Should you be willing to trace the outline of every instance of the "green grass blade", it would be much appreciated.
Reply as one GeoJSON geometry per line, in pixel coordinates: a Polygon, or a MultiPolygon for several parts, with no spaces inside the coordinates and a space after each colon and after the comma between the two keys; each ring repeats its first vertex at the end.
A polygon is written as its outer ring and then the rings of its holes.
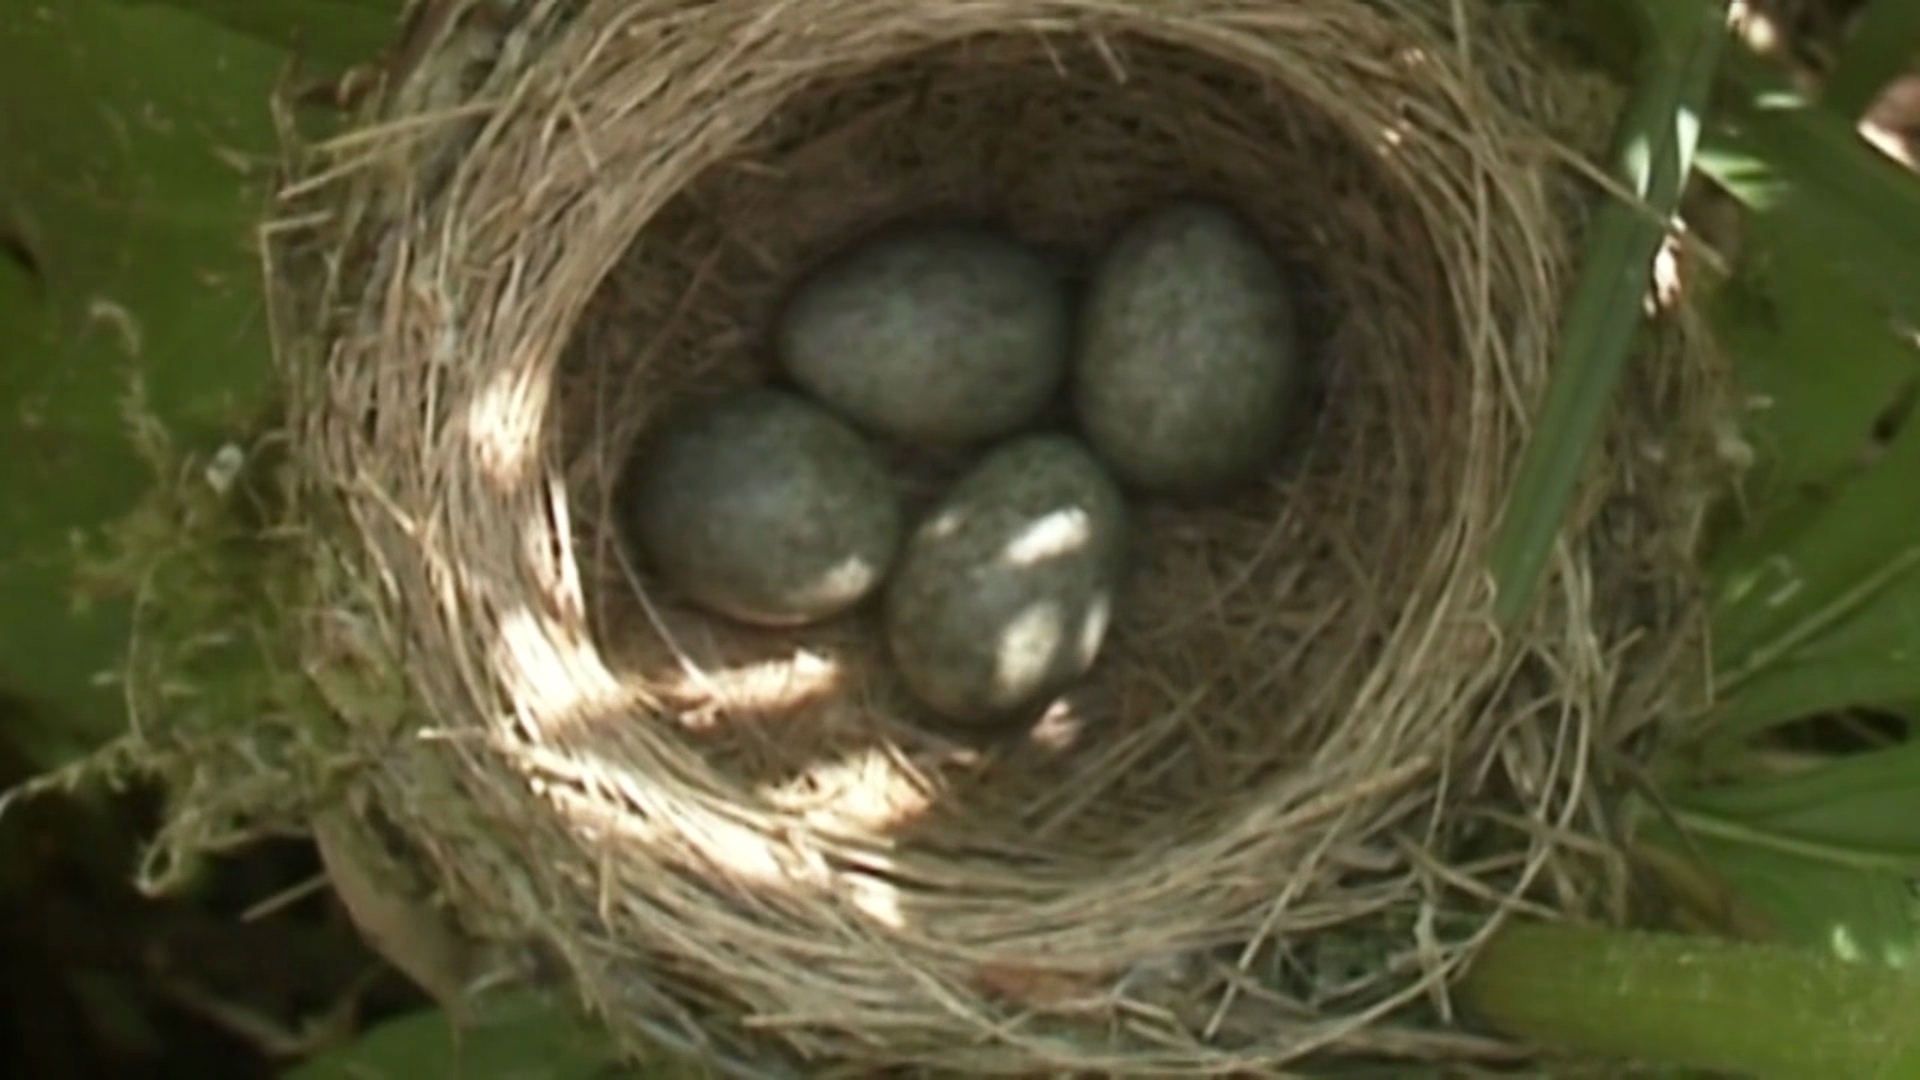
{"type": "Polygon", "coordinates": [[[1554,1051],[1715,1070],[1766,1080],[1829,1080],[1840,1077],[1910,1080],[1915,1016],[1920,1016],[1920,977],[1880,964],[1849,963],[1821,953],[1784,946],[1744,944],[1692,937],[1636,934],[1571,927],[1517,924],[1498,934],[1458,986],[1462,1009],[1502,1032],[1554,1051]]]}
{"type": "Polygon", "coordinates": [[[1891,80],[1909,68],[1920,55],[1920,3],[1915,0],[1874,0],[1859,13],[1856,25],[1841,48],[1821,100],[1825,106],[1849,120],[1858,119],[1891,80]]]}
{"type": "Polygon", "coordinates": [[[1615,161],[1621,179],[1644,206],[1613,203],[1602,209],[1589,240],[1585,268],[1572,297],[1562,332],[1561,349],[1545,403],[1497,535],[1491,563],[1498,589],[1496,612],[1504,623],[1514,620],[1528,607],[1639,327],[1652,263],[1665,234],[1660,221],[1676,212],[1726,38],[1722,5],[1687,6],[1688,19],[1674,21],[1651,49],[1616,142],[1615,161]]]}

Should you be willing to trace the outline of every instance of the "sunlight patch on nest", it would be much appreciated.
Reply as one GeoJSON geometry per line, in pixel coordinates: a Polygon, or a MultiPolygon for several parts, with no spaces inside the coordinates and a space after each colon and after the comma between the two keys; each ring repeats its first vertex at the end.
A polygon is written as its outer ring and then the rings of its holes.
{"type": "Polygon", "coordinates": [[[561,762],[551,754],[533,753],[553,767],[551,777],[534,780],[534,791],[551,802],[585,843],[604,845],[616,837],[662,865],[690,870],[734,889],[769,895],[812,895],[834,897],[891,930],[907,926],[898,889],[885,878],[893,864],[882,852],[868,852],[858,869],[841,867],[794,832],[769,833],[726,815],[678,806],[663,787],[630,769],[604,766],[583,770],[578,760],[561,762]],[[621,794],[617,804],[601,796],[607,787],[621,794]]]}
{"type": "Polygon", "coordinates": [[[543,420],[546,410],[546,390],[528,380],[526,370],[511,367],[474,393],[466,418],[466,430],[481,474],[502,490],[513,489],[525,481],[540,458],[543,438],[543,420]]]}
{"type": "Polygon", "coordinates": [[[663,698],[682,706],[681,724],[696,730],[708,730],[721,724],[729,713],[767,714],[796,709],[821,700],[836,692],[842,683],[842,667],[835,659],[807,649],[795,649],[789,656],[707,669],[690,663],[660,686],[663,698]]]}
{"type": "Polygon", "coordinates": [[[886,748],[875,747],[857,752],[845,758],[816,764],[791,781],[763,786],[758,794],[781,809],[800,815],[817,828],[872,834],[880,834],[908,823],[930,810],[934,802],[927,783],[886,748]]]}
{"type": "Polygon", "coordinates": [[[731,817],[682,801],[670,787],[626,765],[596,758],[587,759],[529,746],[521,754],[536,775],[531,788],[555,807],[583,842],[601,846],[617,839],[663,864],[715,875],[720,881],[756,888],[789,889],[807,879],[819,877],[817,856],[811,858],[787,838],[768,834],[731,817]]]}
{"type": "Polygon", "coordinates": [[[889,929],[903,930],[907,924],[900,900],[900,894],[897,888],[881,878],[866,873],[850,872],[840,875],[843,895],[853,906],[889,929]]]}
{"type": "Polygon", "coordinates": [[[1051,753],[1063,753],[1072,749],[1080,743],[1087,726],[1086,718],[1069,699],[1063,698],[1052,703],[1028,734],[1029,741],[1038,747],[1051,753]]]}
{"type": "Polygon", "coordinates": [[[654,705],[644,688],[622,680],[607,668],[593,643],[578,633],[580,627],[521,607],[506,614],[498,626],[491,666],[504,683],[511,700],[520,704],[521,714],[513,719],[530,723],[529,736],[537,740],[564,734],[568,731],[654,705]]]}

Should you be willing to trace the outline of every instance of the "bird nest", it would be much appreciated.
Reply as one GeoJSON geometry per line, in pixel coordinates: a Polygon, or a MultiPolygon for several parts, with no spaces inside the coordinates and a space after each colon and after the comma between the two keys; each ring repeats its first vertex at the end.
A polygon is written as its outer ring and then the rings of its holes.
{"type": "Polygon", "coordinates": [[[1445,985],[1505,912],[1606,913],[1617,880],[1591,775],[1657,660],[1681,650],[1691,504],[1682,497],[1685,442],[1700,432],[1699,368],[1684,353],[1637,365],[1529,621],[1504,631],[1491,618],[1490,539],[1540,402],[1582,212],[1564,154],[1606,123],[1614,99],[1546,63],[1509,15],[1443,0],[793,0],[526,0],[489,6],[426,4],[373,113],[349,133],[307,149],[270,233],[276,328],[317,572],[301,638],[307,668],[334,687],[395,670],[402,690],[332,694],[355,746],[357,805],[414,858],[469,934],[537,944],[633,1045],[667,1037],[763,1074],[795,1059],[1000,1073],[1083,1069],[1135,1075],[1275,1068],[1317,1052],[1500,1055],[1506,1048],[1453,1030],[1445,985]],[[1187,193],[1231,203],[1299,280],[1313,406],[1270,476],[1220,499],[1136,502],[1132,564],[1098,668],[1028,732],[987,743],[957,741],[915,725],[868,612],[799,630],[750,629],[701,614],[624,557],[611,504],[628,447],[691,393],[769,380],[770,320],[792,282],[854,235],[923,212],[983,216],[1065,258],[1096,248],[1140,211],[1187,193]]]}

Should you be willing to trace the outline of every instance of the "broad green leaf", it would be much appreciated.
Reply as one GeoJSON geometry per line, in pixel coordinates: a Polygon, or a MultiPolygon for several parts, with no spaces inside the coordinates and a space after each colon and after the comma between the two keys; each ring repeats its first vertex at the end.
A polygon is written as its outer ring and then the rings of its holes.
{"type": "Polygon", "coordinates": [[[210,438],[246,420],[260,405],[269,369],[252,232],[276,142],[265,99],[286,58],[278,49],[169,8],[94,0],[0,4],[0,220],[39,265],[41,282],[15,272],[0,287],[0,317],[13,331],[12,347],[0,371],[0,443],[10,456],[0,476],[0,652],[0,683],[33,698],[97,736],[119,729],[120,692],[95,677],[119,661],[127,642],[126,600],[77,596],[71,572],[76,548],[90,542],[93,529],[126,513],[152,480],[151,466],[128,436],[130,415],[161,424],[180,439],[210,438]]]}
{"type": "Polygon", "coordinates": [[[1669,832],[1664,822],[1649,822],[1641,837],[1675,852],[1697,851],[1784,942],[1831,951],[1844,959],[1866,959],[1908,968],[1920,953],[1920,774],[1920,744],[1905,744],[1888,750],[1835,759],[1802,774],[1666,793],[1685,841],[1669,832]]]}
{"type": "Polygon", "coordinates": [[[1715,560],[1711,568],[1718,592],[1714,621],[1720,697],[1710,721],[1713,739],[1736,740],[1771,724],[1841,707],[1911,700],[1920,696],[1920,503],[1920,424],[1909,423],[1885,449],[1885,456],[1860,472],[1824,502],[1800,515],[1781,515],[1715,560]]]}
{"type": "Polygon", "coordinates": [[[1847,960],[1870,960],[1897,966],[1909,966],[1920,938],[1911,877],[1896,872],[1835,864],[1767,846],[1737,829],[1735,839],[1719,839],[1707,834],[1717,822],[1689,819],[1694,827],[1692,844],[1672,851],[1695,850],[1725,885],[1784,942],[1827,951],[1847,960]]]}
{"type": "Polygon", "coordinates": [[[1716,737],[1732,741],[1779,722],[1842,707],[1920,699],[1920,579],[1913,574],[1920,551],[1920,430],[1910,424],[1888,445],[1869,449],[1875,421],[1920,383],[1920,352],[1895,326],[1920,304],[1920,181],[1873,153],[1841,117],[1807,105],[1753,58],[1730,63],[1743,102],[1725,110],[1700,153],[1699,164],[1750,208],[1745,265],[1715,311],[1718,331],[1734,352],[1743,386],[1760,405],[1746,419],[1747,434],[1762,454],[1745,529],[1713,555],[1711,571],[1719,589],[1714,642],[1722,694],[1712,725],[1716,737]]]}
{"type": "MultiPolygon", "coordinates": [[[[1723,733],[1753,732],[1781,723],[1855,706],[1889,708],[1911,717],[1918,715],[1910,704],[1920,678],[1920,580],[1920,554],[1910,549],[1889,567],[1901,572],[1882,586],[1870,579],[1858,605],[1836,604],[1834,625],[1812,634],[1805,643],[1782,652],[1729,689],[1713,715],[1713,721],[1723,733]]],[[[1820,613],[1810,611],[1807,626],[1818,627],[1820,613]]]]}
{"type": "Polygon", "coordinates": [[[1685,6],[1683,15],[1662,14],[1616,140],[1615,171],[1641,207],[1613,201],[1603,207],[1588,238],[1584,266],[1562,325],[1553,377],[1495,539],[1491,562],[1498,589],[1497,610],[1502,621],[1514,620],[1528,608],[1624,366],[1638,336],[1650,270],[1687,178],[1726,34],[1721,11],[1715,5],[1685,6]]]}
{"type": "Polygon", "coordinates": [[[1920,4],[1912,0],[1870,0],[1858,14],[1857,22],[1841,47],[1821,96],[1824,105],[1849,121],[1859,118],[1880,92],[1892,79],[1920,60],[1920,4]]]}
{"type": "Polygon", "coordinates": [[[1920,376],[1920,351],[1894,333],[1883,310],[1869,300],[1834,262],[1798,239],[1799,227],[1776,214],[1755,214],[1746,221],[1742,273],[1714,296],[1712,313],[1720,341],[1738,361],[1738,376],[1752,408],[1743,419],[1743,433],[1760,454],[1761,468],[1748,482],[1747,497],[1767,513],[1801,513],[1806,487],[1838,482],[1859,460],[1877,421],[1920,376]]]}
{"type": "Polygon", "coordinates": [[[1851,963],[1816,951],[1777,945],[1744,944],[1707,938],[1516,923],[1497,933],[1460,982],[1456,999],[1466,1013],[1510,1035],[1553,1051],[1701,1068],[1767,1080],[1829,1080],[1836,1077],[1910,1078],[1904,1067],[1920,1005],[1920,981],[1910,972],[1873,964],[1851,963]]]}
{"type": "Polygon", "coordinates": [[[1920,694],[1920,503],[1908,496],[1920,482],[1920,430],[1910,425],[1873,460],[1866,456],[1875,419],[1920,379],[1920,351],[1893,333],[1882,312],[1821,254],[1778,224],[1792,209],[1757,216],[1749,225],[1763,285],[1733,285],[1717,311],[1719,332],[1737,356],[1744,389],[1762,405],[1747,417],[1747,435],[1762,452],[1762,465],[1749,492],[1755,518],[1745,532],[1713,556],[1712,569],[1720,590],[1715,646],[1723,681],[1714,724],[1729,739],[1792,719],[1852,705],[1887,705],[1920,694]]]}
{"type": "Polygon", "coordinates": [[[159,6],[173,8],[219,24],[234,32],[285,50],[307,65],[333,73],[373,58],[397,33],[403,0],[116,0],[130,6],[159,6]]]}
{"type": "Polygon", "coordinates": [[[1788,778],[1742,783],[1672,794],[1674,801],[1684,809],[1830,850],[1834,860],[1897,870],[1920,865],[1920,744],[1904,744],[1886,750],[1838,758],[1810,772],[1788,778]]]}
{"type": "Polygon", "coordinates": [[[1754,211],[1776,214],[1790,238],[1849,276],[1855,288],[1885,313],[1920,323],[1920,180],[1869,146],[1845,117],[1811,103],[1753,56],[1736,52],[1729,68],[1740,91],[1703,141],[1698,166],[1754,211]]]}
{"type": "Polygon", "coordinates": [[[544,996],[523,992],[492,1004],[483,1014],[457,1029],[446,1013],[438,1010],[417,1013],[382,1024],[350,1045],[310,1060],[286,1074],[285,1080],[596,1080],[618,1060],[617,1049],[603,1030],[589,1023],[571,1009],[544,996]]]}

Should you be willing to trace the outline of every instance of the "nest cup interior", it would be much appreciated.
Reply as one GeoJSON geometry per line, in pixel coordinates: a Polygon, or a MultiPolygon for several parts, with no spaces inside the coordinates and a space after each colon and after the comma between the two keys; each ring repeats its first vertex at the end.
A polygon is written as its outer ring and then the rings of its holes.
{"type": "MultiPolygon", "coordinates": [[[[736,154],[697,177],[648,225],[582,317],[561,377],[568,482],[580,512],[596,638],[613,668],[643,690],[648,705],[621,719],[667,731],[702,758],[741,804],[850,837],[891,837],[891,851],[1008,856],[1026,877],[1084,882],[1105,863],[1189,847],[1271,787],[1310,772],[1314,789],[1379,754],[1357,751],[1377,737],[1347,711],[1447,526],[1469,435],[1455,389],[1464,382],[1445,284],[1418,209],[1353,137],[1284,92],[1177,48],[1130,36],[1105,43],[1126,77],[1086,41],[975,37],[802,92],[736,154]],[[1057,254],[1069,278],[1135,216],[1189,193],[1235,207],[1288,266],[1304,306],[1304,351],[1317,378],[1295,414],[1300,429],[1260,481],[1212,498],[1131,499],[1130,568],[1097,669],[1034,727],[983,742],[941,733],[897,683],[871,609],[804,630],[752,630],[684,604],[622,545],[620,471],[653,422],[725,387],[780,381],[768,339],[782,300],[815,263],[887,222],[931,216],[984,221],[1057,254]]],[[[919,510],[958,466],[884,443],[919,510]]]]}
{"type": "MultiPolygon", "coordinates": [[[[695,9],[743,53],[723,59],[685,42],[615,61],[621,41],[682,42],[630,5],[588,6],[606,25],[561,28],[555,53],[530,65],[562,106],[493,121],[405,243],[387,245],[393,267],[432,265],[441,308],[394,289],[373,361],[459,342],[473,360],[426,387],[413,365],[383,367],[380,407],[336,374],[329,468],[406,467],[390,447],[408,409],[452,417],[465,442],[404,494],[443,524],[457,557],[422,554],[415,635],[457,662],[410,672],[440,720],[489,729],[452,784],[485,828],[400,786],[385,797],[475,916],[545,928],[593,998],[617,1013],[676,1013],[652,985],[815,1053],[1015,1071],[1043,1061],[1121,1070],[1288,1058],[1318,1021],[1404,1003],[1539,868],[1550,843],[1522,829],[1476,848],[1477,870],[1444,871],[1452,806],[1484,794],[1563,826],[1581,794],[1572,744],[1589,720],[1591,643],[1575,634],[1524,716],[1498,704],[1520,653],[1485,622],[1484,544],[1520,445],[1517,404],[1539,389],[1561,258],[1542,169],[1502,141],[1529,129],[1435,52],[1431,32],[1358,3],[1278,5],[1220,0],[1170,14],[1158,4],[844,4],[779,22],[763,5],[716,3],[695,9]],[[694,610],[629,555],[619,519],[622,470],[653,426],[708,392],[777,380],[769,343],[779,305],[813,266],[878,227],[924,215],[985,220],[1082,268],[1135,216],[1186,194],[1230,204],[1287,266],[1301,300],[1312,385],[1285,452],[1261,480],[1214,499],[1132,499],[1129,570],[1097,668],[1033,729],[988,741],[961,741],[928,728],[891,669],[873,605],[807,630],[755,630],[694,610]],[[1289,956],[1295,938],[1383,916],[1412,898],[1438,940],[1401,926],[1386,957],[1335,983],[1281,974],[1257,993],[1214,967],[1161,963],[1199,954],[1238,968],[1289,956]],[[997,1016],[1088,1000],[1152,999],[1146,1057],[1023,1042],[997,1016]],[[719,71],[745,123],[694,115],[719,71]],[[627,88],[575,99],[583,70],[627,88]],[[1229,1036],[1266,1048],[1207,1058],[1229,1036]],[[543,224],[515,224],[506,208],[531,206],[543,224]]],[[[922,508],[959,464],[893,451],[922,508]]],[[[373,546],[426,551],[379,525],[373,546]]],[[[1502,78],[1498,50],[1480,50],[1478,72],[1502,78]]]]}

